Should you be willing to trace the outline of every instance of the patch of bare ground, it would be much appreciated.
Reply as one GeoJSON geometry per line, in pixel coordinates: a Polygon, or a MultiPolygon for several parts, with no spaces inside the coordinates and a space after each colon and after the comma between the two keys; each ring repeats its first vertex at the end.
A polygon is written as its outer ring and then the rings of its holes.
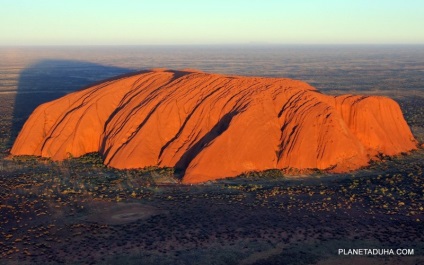
{"type": "Polygon", "coordinates": [[[259,261],[262,260],[266,260],[266,259],[276,255],[281,254],[284,250],[284,244],[279,244],[275,246],[276,247],[268,250],[252,254],[246,258],[240,261],[239,265],[247,265],[254,264],[259,261]]]}
{"type": "Polygon", "coordinates": [[[164,214],[167,212],[154,207],[140,203],[125,203],[121,202],[119,203],[109,202],[101,203],[103,202],[98,202],[90,205],[91,209],[88,210],[90,214],[82,219],[89,222],[95,222],[100,224],[117,225],[130,223],[139,220],[144,220],[157,215],[164,214]]]}

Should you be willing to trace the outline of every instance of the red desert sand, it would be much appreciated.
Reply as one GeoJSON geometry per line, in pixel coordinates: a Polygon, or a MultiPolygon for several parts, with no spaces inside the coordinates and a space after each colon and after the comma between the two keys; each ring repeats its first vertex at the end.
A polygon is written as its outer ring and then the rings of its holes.
{"type": "Polygon", "coordinates": [[[99,151],[107,166],[120,169],[141,168],[148,166],[173,167],[184,170],[183,183],[196,183],[239,175],[244,172],[287,168],[328,170],[332,172],[345,172],[368,165],[370,160],[381,154],[391,156],[417,148],[417,143],[404,119],[399,104],[387,97],[348,95],[336,96],[324,95],[308,84],[300,81],[282,78],[245,77],[204,73],[193,70],[172,71],[163,69],[158,69],[126,77],[118,78],[68,95],[40,106],[30,116],[16,140],[11,151],[11,155],[34,155],[59,160],[99,151]]]}

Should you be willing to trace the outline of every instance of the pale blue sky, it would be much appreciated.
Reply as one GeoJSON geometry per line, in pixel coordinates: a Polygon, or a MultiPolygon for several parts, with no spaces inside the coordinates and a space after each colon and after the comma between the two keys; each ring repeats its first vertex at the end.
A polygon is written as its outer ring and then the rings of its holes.
{"type": "Polygon", "coordinates": [[[229,44],[252,43],[287,44],[424,44],[424,1],[420,0],[257,0],[210,0],[204,1],[196,0],[101,0],[0,0],[0,45],[98,45],[191,44],[229,44]]]}

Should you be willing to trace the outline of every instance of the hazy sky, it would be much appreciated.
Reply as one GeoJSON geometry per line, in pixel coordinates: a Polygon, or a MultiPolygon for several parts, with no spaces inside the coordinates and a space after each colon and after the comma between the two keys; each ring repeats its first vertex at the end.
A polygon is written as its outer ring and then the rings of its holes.
{"type": "Polygon", "coordinates": [[[297,44],[342,44],[371,43],[375,44],[390,43],[417,43],[424,44],[424,0],[261,0],[136,0],[0,0],[0,45],[31,45],[58,44],[62,45],[113,44],[234,44],[244,43],[297,44]]]}

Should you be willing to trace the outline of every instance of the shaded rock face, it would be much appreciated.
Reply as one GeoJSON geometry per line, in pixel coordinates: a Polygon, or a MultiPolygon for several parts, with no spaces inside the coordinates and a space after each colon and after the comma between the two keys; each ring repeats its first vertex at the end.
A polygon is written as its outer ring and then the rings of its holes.
{"type": "Polygon", "coordinates": [[[76,157],[92,152],[98,152],[103,156],[105,165],[120,169],[141,168],[148,166],[173,167],[184,170],[183,183],[195,183],[238,175],[246,171],[263,170],[276,168],[325,169],[335,172],[342,172],[357,169],[368,164],[369,160],[380,154],[393,155],[416,149],[417,144],[396,102],[386,97],[345,95],[341,96],[325,96],[306,83],[290,79],[230,76],[197,72],[192,70],[182,71],[171,71],[159,69],[106,82],[81,91],[74,92],[54,101],[40,105],[32,114],[17,138],[11,151],[12,155],[33,155],[62,160],[71,156],[76,157]]]}

